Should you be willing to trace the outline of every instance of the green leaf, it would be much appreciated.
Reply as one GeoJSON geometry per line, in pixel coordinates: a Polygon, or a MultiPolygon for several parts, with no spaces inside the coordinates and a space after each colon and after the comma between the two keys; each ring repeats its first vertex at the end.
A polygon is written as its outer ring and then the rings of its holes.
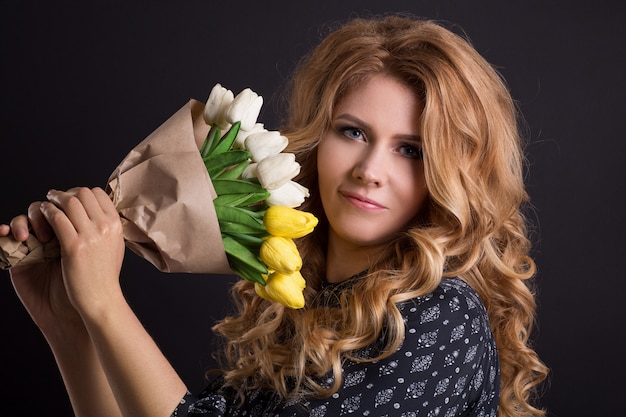
{"type": "Polygon", "coordinates": [[[215,147],[211,150],[210,154],[220,154],[226,152],[230,150],[235,140],[240,128],[241,123],[242,122],[238,121],[233,124],[229,130],[220,140],[215,147]]]}
{"type": "Polygon", "coordinates": [[[255,214],[243,208],[228,206],[215,205],[215,211],[219,222],[227,222],[241,224],[260,231],[266,230],[262,220],[255,216],[255,214]]]}
{"type": "Polygon", "coordinates": [[[256,254],[259,253],[260,247],[264,241],[261,237],[238,233],[222,233],[232,238],[256,254]]]}
{"type": "Polygon", "coordinates": [[[246,207],[264,200],[269,197],[270,193],[268,191],[257,193],[226,194],[216,197],[213,201],[214,205],[219,205],[235,207],[246,207]]]}
{"type": "Polygon", "coordinates": [[[266,204],[253,204],[255,205],[250,205],[246,207],[246,209],[254,213],[255,217],[262,218],[263,218],[268,207],[266,204]]]}
{"type": "Polygon", "coordinates": [[[228,167],[235,165],[248,160],[250,156],[249,152],[242,150],[232,150],[228,152],[219,154],[212,154],[204,158],[203,161],[207,169],[207,171],[212,178],[228,167]]]}
{"type": "Polygon", "coordinates": [[[259,284],[264,286],[267,284],[263,278],[261,273],[249,267],[244,263],[234,258],[231,258],[227,256],[231,269],[238,275],[250,282],[259,284]]]}
{"type": "Polygon", "coordinates": [[[250,250],[248,248],[241,244],[231,237],[227,235],[222,235],[222,238],[226,254],[233,257],[246,266],[246,269],[251,268],[251,269],[263,274],[267,274],[268,271],[266,265],[250,250]]]}
{"type": "Polygon", "coordinates": [[[209,153],[211,148],[216,141],[219,137],[221,133],[220,129],[214,126],[212,126],[209,131],[205,140],[201,148],[200,153],[201,157],[206,157],[209,153]]]}
{"type": "Polygon", "coordinates": [[[210,178],[214,179],[238,179],[251,162],[249,159],[240,163],[229,169],[223,171],[210,178]]]}
{"type": "Polygon", "coordinates": [[[267,230],[261,230],[244,225],[243,224],[224,221],[218,221],[220,228],[221,232],[226,233],[236,233],[247,234],[257,236],[263,236],[267,235],[267,230]]]}
{"type": "Polygon", "coordinates": [[[257,193],[266,191],[261,185],[255,182],[245,180],[231,179],[216,179],[212,181],[212,182],[217,195],[232,194],[253,193],[257,193]]]}

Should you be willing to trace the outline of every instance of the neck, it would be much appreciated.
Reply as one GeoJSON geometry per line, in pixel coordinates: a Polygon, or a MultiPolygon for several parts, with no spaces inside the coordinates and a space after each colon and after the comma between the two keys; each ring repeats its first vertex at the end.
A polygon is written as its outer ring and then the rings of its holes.
{"type": "Polygon", "coordinates": [[[383,250],[383,246],[359,246],[340,241],[331,237],[329,239],[327,256],[326,261],[326,280],[331,283],[341,282],[354,275],[370,268],[373,259],[383,250]]]}

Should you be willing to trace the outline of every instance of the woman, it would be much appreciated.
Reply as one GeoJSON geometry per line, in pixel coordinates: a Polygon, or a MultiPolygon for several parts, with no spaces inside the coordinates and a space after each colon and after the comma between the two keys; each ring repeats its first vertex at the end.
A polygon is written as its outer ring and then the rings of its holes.
{"type": "Polygon", "coordinates": [[[243,279],[232,288],[238,312],[213,328],[225,341],[222,372],[198,398],[191,395],[131,311],[120,290],[119,277],[124,248],[119,217],[103,190],[82,188],[49,192],[47,202],[31,204],[28,214],[0,227],[0,234],[25,239],[29,221],[40,240],[48,239],[53,229],[62,245],[62,262],[13,268],[11,274],[18,294],[52,348],[77,415],[140,416],[195,415],[263,416],[413,415],[544,415],[531,404],[533,392],[548,372],[528,343],[536,306],[527,282],[535,273],[520,207],[527,199],[522,179],[522,157],[514,104],[501,78],[466,41],[432,22],[392,16],[384,19],[354,20],[329,35],[303,62],[292,81],[289,118],[283,131],[303,167],[299,181],[313,192],[303,208],[321,219],[317,229],[299,242],[307,284],[305,309],[291,310],[256,296],[253,285],[243,279]]]}

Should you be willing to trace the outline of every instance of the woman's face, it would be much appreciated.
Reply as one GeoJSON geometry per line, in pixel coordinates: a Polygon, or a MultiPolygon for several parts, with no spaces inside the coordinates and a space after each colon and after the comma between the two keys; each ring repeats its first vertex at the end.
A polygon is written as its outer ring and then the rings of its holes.
{"type": "Polygon", "coordinates": [[[423,206],[427,193],[421,156],[421,133],[420,122],[422,103],[411,89],[398,81],[383,74],[375,74],[349,91],[336,107],[331,128],[322,139],[318,147],[318,168],[320,195],[330,226],[329,234],[330,244],[357,247],[381,245],[391,240],[396,233],[406,228],[423,206]]]}

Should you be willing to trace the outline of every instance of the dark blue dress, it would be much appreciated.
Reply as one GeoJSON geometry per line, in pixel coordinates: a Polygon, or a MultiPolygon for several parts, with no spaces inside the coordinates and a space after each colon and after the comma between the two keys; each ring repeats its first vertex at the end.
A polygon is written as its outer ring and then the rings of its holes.
{"type": "MultiPolygon", "coordinates": [[[[247,393],[245,404],[237,406],[235,397],[220,390],[219,380],[215,381],[197,396],[187,394],[171,416],[176,417],[190,416],[267,417],[285,417],[306,416],[315,417],[366,416],[371,417],[388,416],[405,417],[496,416],[499,402],[500,369],[498,355],[485,308],[475,291],[460,279],[444,279],[432,293],[398,305],[406,325],[405,338],[401,346],[393,355],[377,362],[359,363],[346,360],[343,369],[344,381],[338,392],[325,399],[306,398],[288,403],[281,402],[276,393],[259,390],[247,393]]],[[[374,347],[368,347],[359,352],[359,357],[371,357],[374,347]]]]}

